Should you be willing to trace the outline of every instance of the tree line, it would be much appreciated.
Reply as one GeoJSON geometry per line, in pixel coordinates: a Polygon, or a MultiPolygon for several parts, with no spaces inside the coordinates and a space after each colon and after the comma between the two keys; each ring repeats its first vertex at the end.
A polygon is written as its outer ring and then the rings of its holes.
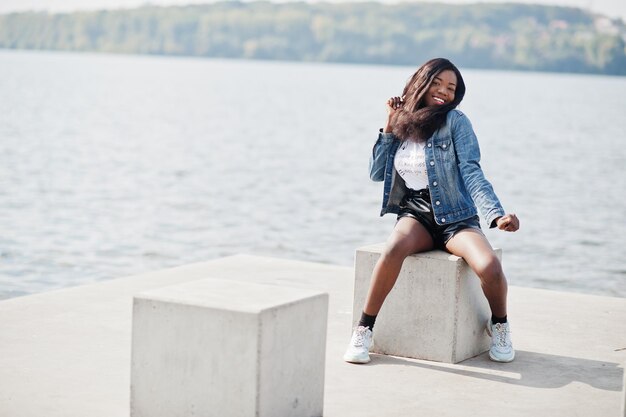
{"type": "Polygon", "coordinates": [[[622,20],[602,17],[578,8],[516,4],[481,4],[463,5],[420,3],[385,4],[377,3],[284,3],[227,1],[211,4],[167,7],[147,6],[134,9],[56,14],[29,12],[0,15],[0,49],[34,49],[258,59],[414,65],[436,56],[448,57],[459,66],[473,68],[548,71],[626,75],[626,26],[622,20]]]}

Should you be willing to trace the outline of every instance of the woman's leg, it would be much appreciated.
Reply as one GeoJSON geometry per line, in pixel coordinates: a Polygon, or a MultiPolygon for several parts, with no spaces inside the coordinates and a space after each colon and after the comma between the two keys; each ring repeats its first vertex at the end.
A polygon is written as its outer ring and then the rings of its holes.
{"type": "Polygon", "coordinates": [[[474,229],[463,229],[454,235],[446,244],[446,248],[453,254],[462,257],[480,278],[483,291],[489,303],[493,317],[487,324],[487,330],[491,338],[491,344],[489,352],[490,359],[499,362],[510,362],[514,360],[515,354],[510,337],[510,328],[506,318],[507,314],[507,282],[500,262],[488,241],[481,231],[474,229]]]}
{"type": "Polygon", "coordinates": [[[400,271],[403,262],[406,257],[412,254],[429,250],[433,248],[434,244],[431,236],[424,226],[415,219],[411,217],[401,217],[397,223],[392,233],[388,239],[385,248],[374,269],[368,293],[363,311],[368,315],[373,316],[378,314],[386,297],[394,286],[400,271]]]}
{"type": "Polygon", "coordinates": [[[434,244],[431,236],[424,226],[412,217],[401,217],[397,223],[386,244],[385,248],[374,269],[361,320],[354,331],[349,345],[343,357],[345,361],[352,363],[366,363],[370,362],[369,349],[372,343],[372,332],[374,321],[386,297],[395,284],[403,262],[408,255],[433,248],[434,244]]]}
{"type": "Polygon", "coordinates": [[[460,231],[451,238],[446,245],[447,250],[453,254],[462,257],[479,277],[481,281],[481,286],[490,306],[492,313],[495,317],[504,318],[507,314],[507,292],[508,288],[506,279],[500,262],[488,241],[481,231],[469,228],[460,231]]]}

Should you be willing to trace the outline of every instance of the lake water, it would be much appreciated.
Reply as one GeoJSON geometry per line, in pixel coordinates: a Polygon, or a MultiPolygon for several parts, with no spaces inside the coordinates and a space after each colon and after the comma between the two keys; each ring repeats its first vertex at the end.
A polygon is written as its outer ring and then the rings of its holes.
{"type": "MultiPolygon", "coordinates": [[[[385,116],[384,103],[388,96],[398,95],[415,68],[37,52],[0,51],[0,299],[92,282],[240,253],[252,254],[352,266],[356,247],[385,240],[394,224],[395,216],[379,217],[383,184],[370,182],[367,170],[368,156],[385,116]]],[[[484,169],[507,211],[517,213],[522,223],[519,233],[485,231],[493,245],[501,248],[509,284],[626,297],[626,253],[623,242],[626,231],[626,78],[536,73],[463,70],[469,92],[460,108],[470,117],[481,143],[484,169]]]]}

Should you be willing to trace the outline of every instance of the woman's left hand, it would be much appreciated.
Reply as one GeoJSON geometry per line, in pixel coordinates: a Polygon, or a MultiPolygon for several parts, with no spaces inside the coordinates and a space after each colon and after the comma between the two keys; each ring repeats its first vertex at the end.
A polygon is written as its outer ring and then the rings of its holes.
{"type": "Polygon", "coordinates": [[[500,217],[496,220],[496,224],[498,229],[511,232],[516,232],[519,228],[519,220],[515,214],[511,213],[512,214],[505,214],[504,216],[500,217]]]}

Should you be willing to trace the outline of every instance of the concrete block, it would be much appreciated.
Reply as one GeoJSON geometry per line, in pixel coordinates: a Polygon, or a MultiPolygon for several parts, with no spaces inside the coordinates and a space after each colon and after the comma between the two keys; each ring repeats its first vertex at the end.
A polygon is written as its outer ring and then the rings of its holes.
{"type": "Polygon", "coordinates": [[[174,417],[199,416],[240,417],[322,416],[328,305],[328,294],[311,290],[217,279],[205,279],[148,291],[134,296],[133,313],[131,375],[131,417],[174,417]]]}
{"type": "MultiPolygon", "coordinates": [[[[410,256],[405,260],[395,286],[388,296],[379,314],[375,325],[372,352],[391,355],[450,363],[456,363],[489,350],[490,340],[485,331],[485,324],[491,315],[488,303],[482,291],[479,279],[463,259],[445,252],[436,250],[410,256]]],[[[353,313],[353,324],[358,322],[364,305],[373,269],[385,245],[377,244],[357,249],[355,264],[355,283],[353,313]]],[[[496,253],[501,257],[501,251],[497,248],[496,253]]]]}

